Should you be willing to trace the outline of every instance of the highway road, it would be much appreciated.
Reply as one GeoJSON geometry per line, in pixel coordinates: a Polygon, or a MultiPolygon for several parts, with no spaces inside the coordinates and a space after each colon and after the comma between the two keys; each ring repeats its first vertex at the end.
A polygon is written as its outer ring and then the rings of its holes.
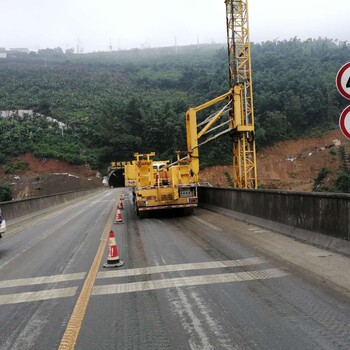
{"type": "MultiPolygon", "coordinates": [[[[167,212],[145,219],[138,219],[133,210],[131,196],[127,189],[112,189],[66,205],[53,212],[34,217],[10,227],[8,234],[0,243],[0,349],[139,349],[143,350],[170,349],[350,349],[350,302],[346,291],[334,287],[328,280],[324,280],[260,246],[258,239],[248,241],[246,237],[267,237],[270,232],[203,209],[196,209],[193,216],[173,215],[167,212]],[[120,258],[125,262],[122,268],[103,269],[107,256],[108,234],[111,229],[115,232],[120,258]],[[115,224],[115,208],[122,191],[125,195],[122,224],[115,224]]],[[[332,253],[327,252],[323,255],[310,246],[306,252],[323,262],[332,257],[332,253]]],[[[293,244],[301,244],[290,239],[286,254],[295,249],[295,257],[300,251],[293,244]]],[[[271,247],[277,246],[277,240],[271,239],[271,247]]]]}

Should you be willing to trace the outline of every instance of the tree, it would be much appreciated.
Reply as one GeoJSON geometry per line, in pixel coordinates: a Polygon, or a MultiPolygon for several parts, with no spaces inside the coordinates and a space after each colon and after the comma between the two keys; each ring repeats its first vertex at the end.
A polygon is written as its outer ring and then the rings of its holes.
{"type": "Polygon", "coordinates": [[[264,136],[268,144],[271,144],[279,140],[287,138],[290,124],[285,113],[278,111],[271,111],[267,112],[263,122],[260,123],[263,127],[265,131],[265,135],[264,136]]]}

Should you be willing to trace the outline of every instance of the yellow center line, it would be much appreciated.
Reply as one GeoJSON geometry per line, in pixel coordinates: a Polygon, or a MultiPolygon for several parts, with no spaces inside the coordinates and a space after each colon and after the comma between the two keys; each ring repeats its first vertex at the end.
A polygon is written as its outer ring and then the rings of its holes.
{"type": "Polygon", "coordinates": [[[110,228],[112,225],[114,217],[114,208],[113,208],[110,215],[106,225],[104,231],[101,236],[101,241],[97,252],[88,274],[85,281],[70,318],[68,322],[67,326],[60,343],[58,350],[74,349],[81,327],[86,311],[99,268],[105,248],[110,228]]]}

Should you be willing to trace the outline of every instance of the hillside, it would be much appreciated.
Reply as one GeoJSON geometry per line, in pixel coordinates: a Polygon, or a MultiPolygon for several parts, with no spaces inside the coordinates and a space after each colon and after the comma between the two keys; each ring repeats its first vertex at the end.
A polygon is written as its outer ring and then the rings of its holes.
{"type": "MultiPolygon", "coordinates": [[[[39,195],[94,185],[94,174],[85,174],[85,163],[105,176],[109,162],[131,160],[134,152],[146,153],[155,151],[157,159],[173,159],[176,151],[186,149],[185,112],[226,92],[229,88],[227,65],[227,48],[223,45],[201,45],[178,48],[175,52],[172,48],[105,52],[82,55],[67,54],[45,56],[38,54],[0,60],[0,184],[10,184],[15,198],[39,195]],[[49,175],[53,173],[68,173],[65,175],[49,175]],[[72,168],[73,163],[81,166],[72,168]]],[[[343,139],[339,132],[334,129],[346,102],[336,90],[334,82],[337,71],[350,57],[350,44],[336,40],[319,38],[304,41],[294,39],[253,44],[251,48],[256,142],[258,150],[258,175],[261,187],[306,190],[310,190],[315,179],[323,168],[331,170],[321,187],[329,190],[339,168],[337,146],[329,147],[334,139],[343,139]],[[328,137],[309,140],[308,135],[318,135],[325,130],[333,130],[328,137]]],[[[221,137],[201,149],[201,166],[230,165],[230,142],[227,137],[221,137]]],[[[201,175],[213,184],[227,185],[223,171],[230,173],[230,166],[207,169],[201,175]]],[[[199,123],[222,108],[226,101],[197,114],[199,123]]],[[[350,174],[345,174],[347,182],[345,192],[350,188],[350,174]]]]}
{"type": "MultiPolygon", "coordinates": [[[[285,141],[277,143],[273,146],[265,148],[257,154],[257,167],[258,171],[259,187],[263,188],[289,190],[302,191],[312,191],[314,181],[322,168],[328,168],[331,172],[327,177],[324,184],[330,186],[339,168],[339,164],[338,149],[340,144],[345,144],[346,154],[350,154],[350,141],[345,138],[339,129],[329,132],[319,137],[285,141]]],[[[200,181],[208,182],[214,186],[228,186],[224,172],[232,173],[232,166],[215,166],[206,168],[200,171],[200,181]]]]}
{"type": "MultiPolygon", "coordinates": [[[[325,185],[330,187],[339,168],[338,148],[340,144],[345,145],[346,152],[350,155],[350,141],[345,138],[338,129],[317,137],[279,142],[273,146],[265,148],[257,154],[259,187],[273,189],[304,191],[312,191],[314,181],[322,168],[328,168],[331,172],[325,180],[325,185]]],[[[28,164],[27,170],[19,170],[12,174],[7,174],[5,165],[0,166],[0,184],[10,184],[12,194],[14,199],[19,199],[31,197],[48,195],[63,192],[94,188],[102,185],[102,180],[97,173],[86,166],[71,165],[63,161],[54,159],[36,159],[30,152],[12,159],[13,164],[20,163],[28,164]]],[[[200,181],[208,182],[214,186],[228,186],[224,172],[231,174],[232,166],[213,166],[200,170],[200,181]]]]}
{"type": "Polygon", "coordinates": [[[28,153],[27,153],[12,159],[13,164],[19,163],[23,164],[27,164],[27,169],[23,170],[18,170],[13,174],[7,174],[5,166],[0,166],[0,184],[6,184],[10,186],[13,199],[21,199],[25,198],[49,195],[59,193],[94,188],[102,185],[102,180],[96,172],[85,166],[71,165],[63,161],[54,159],[39,159],[28,153]]]}
{"type": "MultiPolygon", "coordinates": [[[[197,106],[228,91],[229,83],[227,64],[227,48],[223,45],[195,45],[176,49],[170,48],[104,52],[79,55],[67,54],[45,56],[39,53],[19,58],[0,59],[0,115],[6,115],[8,111],[30,110],[37,115],[20,118],[0,118],[0,164],[5,164],[10,157],[27,152],[34,154],[39,158],[51,158],[64,160],[71,164],[87,164],[103,172],[110,160],[129,160],[135,150],[142,153],[155,151],[159,159],[174,157],[176,150],[186,150],[185,112],[188,108],[197,106]],[[66,125],[64,130],[48,121],[47,116],[66,125]]],[[[258,43],[251,45],[255,122],[257,146],[261,149],[278,141],[303,137],[320,130],[331,130],[338,122],[339,115],[346,103],[335,89],[334,82],[337,71],[350,57],[350,45],[336,40],[319,38],[302,41],[295,38],[289,40],[258,43]]],[[[226,138],[220,138],[201,159],[203,165],[229,164],[222,155],[227,153],[226,138]]],[[[198,114],[198,121],[202,121],[209,115],[218,111],[223,105],[218,105],[198,114]]]]}

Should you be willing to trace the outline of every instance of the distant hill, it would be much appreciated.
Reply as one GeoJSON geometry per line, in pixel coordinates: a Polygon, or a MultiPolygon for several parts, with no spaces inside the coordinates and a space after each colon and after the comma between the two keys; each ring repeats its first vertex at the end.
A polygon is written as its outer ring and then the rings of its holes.
{"type": "MultiPolygon", "coordinates": [[[[0,59],[0,110],[20,109],[33,110],[46,117],[53,117],[68,126],[64,131],[46,119],[34,119],[29,116],[0,119],[0,164],[8,164],[11,155],[18,155],[28,151],[39,157],[62,159],[72,164],[88,164],[94,168],[106,169],[106,164],[112,160],[129,160],[134,152],[155,151],[160,158],[171,158],[176,150],[186,149],[185,112],[190,106],[196,106],[229,90],[226,45],[196,45],[184,47],[174,47],[86,54],[32,55],[26,57],[0,59]]],[[[324,39],[301,41],[295,38],[287,41],[271,41],[252,45],[253,85],[256,125],[256,138],[259,150],[278,141],[319,134],[334,127],[345,102],[336,91],[334,84],[336,72],[350,57],[350,47],[347,43],[324,39]]],[[[226,164],[231,161],[231,143],[229,138],[223,137],[201,150],[201,165],[226,164]]],[[[199,114],[199,119],[206,117],[199,114]]]]}

